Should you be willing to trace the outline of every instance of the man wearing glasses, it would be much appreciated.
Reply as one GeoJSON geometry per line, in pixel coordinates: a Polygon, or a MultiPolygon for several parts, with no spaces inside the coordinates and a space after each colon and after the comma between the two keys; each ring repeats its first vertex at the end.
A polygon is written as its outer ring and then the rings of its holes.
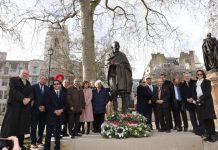
{"type": "Polygon", "coordinates": [[[50,150],[50,146],[51,136],[54,129],[55,129],[54,133],[55,137],[55,145],[54,149],[56,150],[60,150],[60,141],[61,135],[60,137],[61,131],[61,125],[63,121],[64,117],[63,113],[67,108],[66,97],[66,93],[62,90],[61,89],[61,82],[57,80],[55,80],[54,79],[53,84],[54,89],[49,91],[46,95],[47,99],[46,106],[47,113],[46,128],[45,148],[45,150],[50,150]]]}

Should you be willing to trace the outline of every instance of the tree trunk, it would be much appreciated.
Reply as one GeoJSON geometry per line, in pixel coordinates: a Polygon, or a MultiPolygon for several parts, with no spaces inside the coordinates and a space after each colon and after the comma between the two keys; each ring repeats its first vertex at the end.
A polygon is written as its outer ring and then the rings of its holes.
{"type": "Polygon", "coordinates": [[[94,10],[91,9],[90,0],[80,0],[81,12],[81,17],[82,35],[82,46],[83,48],[82,53],[82,57],[83,75],[83,80],[88,80],[88,81],[92,80],[96,80],[96,70],[95,57],[94,38],[94,34],[93,25],[94,21],[93,20],[93,16],[94,10]]]}

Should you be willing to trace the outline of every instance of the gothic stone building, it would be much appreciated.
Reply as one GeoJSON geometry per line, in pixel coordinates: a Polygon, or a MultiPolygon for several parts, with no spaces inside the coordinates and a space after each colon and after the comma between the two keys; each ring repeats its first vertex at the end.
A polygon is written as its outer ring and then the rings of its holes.
{"type": "Polygon", "coordinates": [[[168,79],[171,80],[176,76],[181,77],[184,72],[189,72],[193,75],[194,75],[197,69],[202,69],[202,66],[199,61],[197,57],[195,56],[194,51],[189,51],[189,53],[181,52],[179,57],[165,57],[165,55],[160,53],[154,54],[152,54],[152,58],[149,63],[144,72],[143,78],[151,77],[154,80],[161,74],[163,73],[166,74],[168,79]]]}

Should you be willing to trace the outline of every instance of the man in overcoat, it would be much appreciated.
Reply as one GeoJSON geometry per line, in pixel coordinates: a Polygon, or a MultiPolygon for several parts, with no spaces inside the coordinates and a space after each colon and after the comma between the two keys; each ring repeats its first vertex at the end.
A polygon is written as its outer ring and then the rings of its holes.
{"type": "Polygon", "coordinates": [[[29,72],[27,69],[21,69],[19,77],[13,77],[10,79],[9,86],[9,97],[7,103],[7,110],[2,124],[1,133],[1,137],[17,136],[19,140],[19,144],[21,148],[22,149],[26,149],[23,144],[24,144],[24,135],[29,133],[31,117],[31,113],[30,111],[31,107],[31,103],[33,96],[32,88],[29,81],[28,82],[29,72]]]}

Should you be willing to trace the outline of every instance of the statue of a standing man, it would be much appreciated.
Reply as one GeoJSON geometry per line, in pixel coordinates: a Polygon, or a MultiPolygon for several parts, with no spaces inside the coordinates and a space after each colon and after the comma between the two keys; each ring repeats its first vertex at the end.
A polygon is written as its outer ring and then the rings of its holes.
{"type": "Polygon", "coordinates": [[[130,95],[132,88],[132,70],[128,60],[125,54],[119,51],[120,47],[119,42],[115,41],[112,44],[112,51],[108,53],[106,57],[105,68],[106,78],[111,91],[111,97],[114,103],[114,107],[116,112],[117,110],[117,99],[118,95],[121,96],[122,102],[122,112],[125,113],[127,112],[128,107],[130,99],[130,95]]]}
{"type": "Polygon", "coordinates": [[[202,47],[204,60],[206,69],[208,71],[217,71],[218,69],[218,42],[216,38],[215,37],[211,37],[211,33],[208,33],[206,39],[204,39],[202,47]]]}

